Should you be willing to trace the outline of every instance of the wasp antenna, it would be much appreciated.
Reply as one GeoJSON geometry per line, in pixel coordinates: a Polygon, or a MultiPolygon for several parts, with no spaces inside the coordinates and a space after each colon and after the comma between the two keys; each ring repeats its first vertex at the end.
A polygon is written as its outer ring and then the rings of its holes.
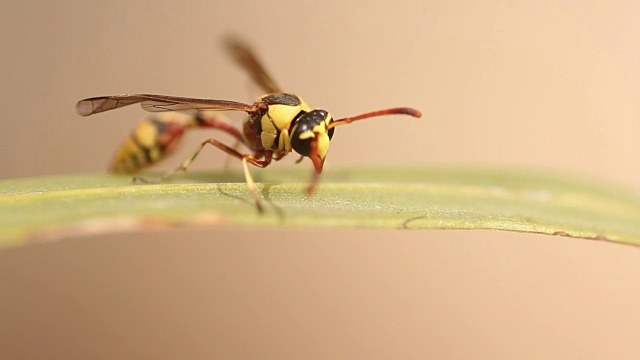
{"type": "Polygon", "coordinates": [[[419,118],[423,115],[419,110],[412,108],[404,107],[399,108],[393,108],[375,111],[351,117],[344,118],[335,120],[328,125],[329,129],[339,125],[348,124],[354,121],[374,117],[388,115],[407,115],[419,118]]]}

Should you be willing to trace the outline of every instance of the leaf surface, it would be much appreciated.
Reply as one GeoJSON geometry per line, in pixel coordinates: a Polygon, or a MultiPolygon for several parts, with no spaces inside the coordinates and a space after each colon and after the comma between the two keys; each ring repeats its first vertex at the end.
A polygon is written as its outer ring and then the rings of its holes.
{"type": "Polygon", "coordinates": [[[234,172],[198,172],[177,175],[168,182],[156,184],[133,184],[130,176],[106,174],[37,177],[0,181],[0,246],[23,244],[34,239],[57,239],[72,235],[183,226],[210,225],[239,226],[360,229],[491,229],[559,235],[609,241],[640,246],[640,196],[630,191],[572,176],[501,169],[434,169],[392,168],[356,169],[327,171],[315,196],[307,198],[303,193],[309,174],[307,169],[272,169],[253,172],[266,208],[263,214],[257,213],[241,173],[234,172]]]}

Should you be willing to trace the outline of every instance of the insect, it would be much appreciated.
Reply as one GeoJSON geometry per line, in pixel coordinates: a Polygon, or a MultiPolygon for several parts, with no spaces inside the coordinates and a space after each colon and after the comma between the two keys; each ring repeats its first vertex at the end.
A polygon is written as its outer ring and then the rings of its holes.
{"type": "Polygon", "coordinates": [[[249,164],[262,168],[266,167],[274,160],[278,161],[294,150],[299,156],[298,163],[306,157],[310,158],[314,168],[311,180],[306,189],[307,196],[313,194],[318,183],[334,132],[335,127],[368,118],[386,115],[409,115],[417,118],[421,117],[421,112],[413,108],[405,107],[390,108],[335,120],[326,110],[310,108],[299,96],[282,91],[262,65],[249,46],[235,39],[227,41],[228,49],[233,57],[250,75],[266,94],[260,97],[252,104],[225,100],[192,98],[149,94],[129,94],[93,97],[81,100],[76,104],[76,112],[83,117],[138,103],[148,112],[171,112],[150,117],[142,121],[118,149],[111,166],[113,172],[135,172],[146,166],[160,161],[172,152],[186,130],[190,128],[214,128],[230,135],[250,150],[250,154],[239,152],[236,148],[228,146],[213,138],[203,141],[191,156],[174,169],[161,176],[158,181],[180,171],[186,171],[203,148],[209,144],[242,161],[246,183],[258,210],[263,211],[261,199],[249,169],[249,164]],[[222,118],[209,110],[243,111],[248,115],[241,130],[231,125],[222,118]],[[190,115],[180,113],[190,111],[190,115]]]}

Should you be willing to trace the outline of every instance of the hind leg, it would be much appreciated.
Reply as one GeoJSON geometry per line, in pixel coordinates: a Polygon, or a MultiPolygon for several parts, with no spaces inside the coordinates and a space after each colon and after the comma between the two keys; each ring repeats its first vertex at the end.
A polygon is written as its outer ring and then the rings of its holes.
{"type": "Polygon", "coordinates": [[[208,139],[200,144],[191,156],[184,161],[177,167],[167,172],[158,178],[152,179],[151,180],[143,178],[137,177],[134,180],[145,182],[154,182],[163,180],[177,172],[182,172],[187,171],[188,168],[198,156],[203,148],[208,144],[215,146],[228,154],[241,160],[242,160],[245,178],[249,190],[252,195],[258,211],[263,212],[263,207],[255,183],[247,165],[248,163],[261,168],[268,166],[271,162],[273,157],[273,151],[265,151],[264,154],[256,153],[255,155],[243,154],[232,148],[214,139],[208,139]],[[258,159],[264,155],[264,160],[258,159]]]}

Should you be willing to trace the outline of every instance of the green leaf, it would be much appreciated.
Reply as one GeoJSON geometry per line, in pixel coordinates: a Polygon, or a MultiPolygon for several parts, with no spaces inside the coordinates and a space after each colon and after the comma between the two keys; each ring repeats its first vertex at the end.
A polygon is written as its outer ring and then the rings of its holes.
{"type": "Polygon", "coordinates": [[[316,196],[306,197],[303,192],[310,174],[308,169],[283,169],[254,170],[260,194],[264,198],[265,213],[257,213],[241,172],[201,172],[176,175],[168,182],[157,184],[133,184],[129,176],[105,174],[42,177],[0,181],[0,246],[16,245],[32,239],[54,239],[71,235],[194,225],[276,226],[319,228],[402,229],[492,229],[560,235],[609,241],[640,246],[640,196],[630,191],[565,175],[493,169],[445,169],[383,168],[377,169],[355,169],[326,171],[316,196]]]}

